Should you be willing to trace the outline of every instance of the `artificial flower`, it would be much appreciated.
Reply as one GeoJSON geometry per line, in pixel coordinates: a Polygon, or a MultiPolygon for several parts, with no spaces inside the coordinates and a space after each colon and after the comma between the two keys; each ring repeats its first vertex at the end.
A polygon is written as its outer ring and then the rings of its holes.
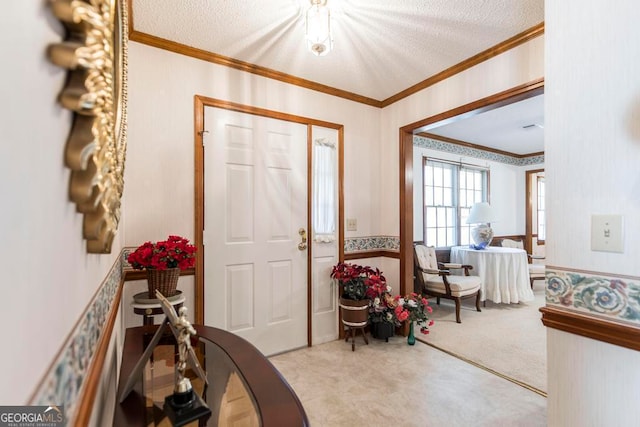
{"type": "Polygon", "coordinates": [[[195,263],[195,257],[196,247],[190,244],[188,239],[175,235],[171,235],[165,240],[154,243],[146,242],[128,255],[127,260],[133,269],[148,269],[165,270],[169,268],[179,268],[182,270],[193,267],[195,263]]]}

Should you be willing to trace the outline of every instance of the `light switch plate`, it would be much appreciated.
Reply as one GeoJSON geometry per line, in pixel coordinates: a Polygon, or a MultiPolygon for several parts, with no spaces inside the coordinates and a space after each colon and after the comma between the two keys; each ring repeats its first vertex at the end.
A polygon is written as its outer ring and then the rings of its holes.
{"type": "Polygon", "coordinates": [[[352,218],[348,218],[346,221],[347,232],[348,231],[357,231],[357,219],[352,218]]]}
{"type": "Polygon", "coordinates": [[[623,253],[623,217],[620,215],[592,215],[591,220],[591,251],[598,251],[623,253]]]}

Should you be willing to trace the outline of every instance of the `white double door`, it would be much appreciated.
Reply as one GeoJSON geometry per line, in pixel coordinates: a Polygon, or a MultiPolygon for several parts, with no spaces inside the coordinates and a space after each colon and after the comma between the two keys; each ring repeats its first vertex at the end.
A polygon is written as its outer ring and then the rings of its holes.
{"type": "Polygon", "coordinates": [[[307,249],[300,245],[302,232],[307,233],[307,125],[206,106],[205,113],[205,199],[205,227],[204,234],[205,267],[204,288],[205,324],[230,331],[248,340],[267,356],[305,346],[308,342],[308,320],[307,249]]]}

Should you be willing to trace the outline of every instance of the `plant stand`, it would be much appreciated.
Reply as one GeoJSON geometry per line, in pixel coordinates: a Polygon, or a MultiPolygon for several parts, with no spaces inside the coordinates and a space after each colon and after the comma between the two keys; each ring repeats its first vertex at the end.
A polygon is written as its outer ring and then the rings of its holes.
{"type": "Polygon", "coordinates": [[[340,305],[343,325],[347,327],[347,332],[345,335],[345,342],[348,342],[350,335],[352,340],[352,351],[355,351],[355,340],[356,330],[360,330],[366,345],[368,345],[368,341],[364,329],[368,322],[368,316],[369,300],[359,300],[359,301],[340,298],[340,305]]]}
{"type": "Polygon", "coordinates": [[[352,351],[355,351],[355,342],[356,330],[360,330],[361,333],[365,343],[366,345],[370,344],[368,342],[367,335],[366,337],[364,326],[360,327],[355,327],[347,326],[347,330],[345,336],[345,342],[349,342],[349,338],[351,335],[352,343],[352,351]]]}

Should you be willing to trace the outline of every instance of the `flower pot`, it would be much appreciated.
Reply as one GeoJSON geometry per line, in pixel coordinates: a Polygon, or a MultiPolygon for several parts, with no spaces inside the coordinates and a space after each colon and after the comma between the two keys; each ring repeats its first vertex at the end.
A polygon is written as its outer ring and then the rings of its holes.
{"type": "Polygon", "coordinates": [[[356,327],[363,327],[367,324],[368,320],[369,299],[359,300],[353,300],[340,298],[340,304],[342,316],[342,321],[345,326],[356,327]]]}
{"type": "Polygon", "coordinates": [[[374,322],[371,329],[373,337],[379,339],[383,339],[388,343],[388,338],[393,337],[395,333],[395,327],[393,323],[387,322],[374,322]]]}
{"type": "Polygon", "coordinates": [[[167,298],[176,294],[177,283],[180,275],[180,268],[170,268],[165,270],[147,269],[147,277],[149,298],[156,299],[155,291],[158,290],[167,298]]]}

